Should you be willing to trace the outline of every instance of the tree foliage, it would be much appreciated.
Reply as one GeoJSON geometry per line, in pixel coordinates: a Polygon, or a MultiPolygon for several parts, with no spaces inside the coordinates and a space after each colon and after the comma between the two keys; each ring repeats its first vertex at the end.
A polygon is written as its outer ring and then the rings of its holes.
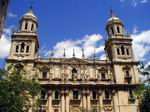
{"type": "Polygon", "coordinates": [[[144,76],[144,77],[141,82],[141,83],[138,87],[136,91],[137,96],[139,100],[139,108],[140,112],[150,112],[150,65],[145,65],[142,63],[140,63],[140,68],[139,70],[141,75],[144,76]]]}
{"type": "Polygon", "coordinates": [[[148,88],[144,91],[143,96],[142,98],[139,106],[140,112],[150,112],[150,88],[148,88]]]}
{"type": "Polygon", "coordinates": [[[7,70],[0,70],[0,78],[1,76],[0,85],[0,112],[27,112],[33,105],[34,107],[33,109],[32,107],[32,112],[37,111],[39,105],[36,105],[39,103],[34,103],[32,102],[36,102],[35,99],[38,101],[36,97],[34,96],[37,96],[40,90],[40,86],[35,80],[26,78],[25,75],[29,75],[24,72],[22,72],[22,68],[20,67],[15,67],[9,66],[7,70]]]}

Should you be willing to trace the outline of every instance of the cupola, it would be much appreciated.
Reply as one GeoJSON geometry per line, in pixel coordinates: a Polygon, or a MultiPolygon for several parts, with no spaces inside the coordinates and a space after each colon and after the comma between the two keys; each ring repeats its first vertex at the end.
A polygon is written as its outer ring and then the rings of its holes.
{"type": "Polygon", "coordinates": [[[107,22],[106,27],[107,32],[109,37],[116,36],[120,36],[124,35],[124,26],[120,19],[116,16],[115,15],[111,9],[111,15],[107,22]]]}
{"type": "Polygon", "coordinates": [[[36,33],[37,31],[38,24],[37,23],[37,18],[34,14],[31,6],[30,8],[27,13],[26,13],[21,17],[20,22],[20,31],[25,32],[32,32],[36,33]]]}

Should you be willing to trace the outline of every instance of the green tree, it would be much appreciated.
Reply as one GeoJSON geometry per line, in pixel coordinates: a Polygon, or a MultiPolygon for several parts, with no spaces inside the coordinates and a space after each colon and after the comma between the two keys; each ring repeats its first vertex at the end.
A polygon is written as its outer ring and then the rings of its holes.
{"type": "Polygon", "coordinates": [[[39,95],[38,94],[40,90],[40,85],[33,79],[26,78],[26,77],[24,76],[29,75],[24,72],[21,71],[23,71],[22,66],[10,66],[6,69],[8,70],[0,70],[0,78],[1,76],[0,85],[0,112],[26,112],[30,109],[32,109],[33,112],[35,112],[37,111],[40,104],[38,102],[38,98],[35,97],[39,95]],[[34,108],[30,108],[33,107],[34,105],[34,108]],[[35,100],[36,98],[36,102],[35,100]]]}
{"type": "Polygon", "coordinates": [[[144,77],[141,82],[141,83],[138,87],[136,91],[136,94],[139,100],[139,108],[140,112],[150,112],[150,65],[145,65],[142,63],[140,63],[140,67],[139,71],[140,69],[140,73],[143,77],[144,75],[144,77]]]}

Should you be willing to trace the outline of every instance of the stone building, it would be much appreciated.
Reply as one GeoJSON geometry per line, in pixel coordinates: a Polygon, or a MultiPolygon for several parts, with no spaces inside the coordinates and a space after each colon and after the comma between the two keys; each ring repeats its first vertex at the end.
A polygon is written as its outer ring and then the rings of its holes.
{"type": "Polygon", "coordinates": [[[74,52],[72,58],[56,58],[52,57],[48,59],[39,58],[38,55],[39,44],[37,32],[38,25],[37,18],[33,13],[32,8],[28,12],[21,17],[19,31],[13,32],[12,37],[12,42],[11,47],[10,54],[7,59],[7,64],[14,64],[21,63],[28,72],[29,70],[29,77],[33,78],[38,74],[38,80],[43,88],[41,92],[41,97],[42,103],[40,112],[138,112],[137,105],[138,103],[134,96],[134,90],[138,83],[139,79],[139,75],[137,67],[138,63],[135,59],[132,47],[132,41],[131,37],[125,34],[124,30],[124,26],[120,19],[113,15],[109,18],[106,25],[106,29],[108,36],[107,40],[105,43],[105,48],[107,59],[103,60],[96,59],[76,58],[74,52]]]}
{"type": "Polygon", "coordinates": [[[4,24],[7,12],[7,11],[9,0],[0,0],[0,38],[1,38],[3,26],[4,24]]]}

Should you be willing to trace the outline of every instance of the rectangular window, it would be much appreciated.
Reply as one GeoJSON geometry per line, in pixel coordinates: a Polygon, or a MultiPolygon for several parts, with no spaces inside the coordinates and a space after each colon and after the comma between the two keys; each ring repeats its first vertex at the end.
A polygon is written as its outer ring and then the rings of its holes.
{"type": "Polygon", "coordinates": [[[129,74],[129,70],[126,70],[125,72],[127,77],[128,76],[131,74],[129,74]]]}
{"type": "Polygon", "coordinates": [[[96,96],[96,91],[92,91],[92,99],[98,99],[96,98],[97,94],[96,96]]]}
{"type": "Polygon", "coordinates": [[[129,99],[134,99],[133,91],[131,90],[129,90],[129,99]]]}
{"type": "Polygon", "coordinates": [[[110,99],[109,92],[107,91],[105,91],[105,99],[110,99]]]}
{"type": "Polygon", "coordinates": [[[54,97],[57,101],[59,98],[59,92],[57,91],[55,91],[55,96],[54,97]]]}
{"type": "Polygon", "coordinates": [[[46,79],[47,77],[47,73],[48,72],[44,71],[42,73],[42,78],[46,79]]]}
{"type": "Polygon", "coordinates": [[[101,79],[104,80],[106,79],[106,74],[105,73],[101,73],[101,79]]]}
{"type": "Polygon", "coordinates": [[[77,90],[73,90],[73,99],[78,99],[78,91],[77,90]]]}

